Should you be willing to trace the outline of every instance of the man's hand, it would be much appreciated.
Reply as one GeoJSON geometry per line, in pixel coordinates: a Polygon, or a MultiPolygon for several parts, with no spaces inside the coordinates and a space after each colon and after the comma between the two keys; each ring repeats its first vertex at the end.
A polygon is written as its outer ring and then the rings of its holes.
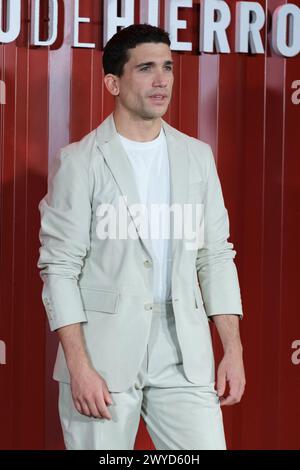
{"type": "Polygon", "coordinates": [[[90,417],[112,419],[108,410],[106,404],[114,404],[108,390],[107,384],[101,375],[94,369],[86,350],[85,341],[81,324],[77,323],[64,326],[56,330],[62,344],[71,379],[70,384],[74,404],[79,413],[83,414],[90,417]]]}
{"type": "Polygon", "coordinates": [[[225,352],[223,358],[219,365],[217,373],[217,392],[220,399],[220,404],[221,406],[234,404],[240,402],[242,396],[244,392],[246,381],[241,348],[237,346],[238,347],[228,348],[225,352]],[[224,396],[227,380],[229,384],[229,393],[225,398],[224,396]]]}
{"type": "Polygon", "coordinates": [[[212,317],[221,339],[224,351],[224,355],[222,360],[219,365],[217,373],[217,391],[221,405],[231,405],[239,402],[244,392],[246,381],[242,355],[243,351],[239,331],[239,319],[237,314],[219,314],[212,317]],[[224,396],[227,380],[229,384],[229,393],[225,398],[224,396]]]}
{"type": "Polygon", "coordinates": [[[71,390],[74,404],[79,413],[83,414],[90,417],[112,419],[106,405],[111,405],[113,402],[108,390],[106,382],[98,372],[89,365],[80,365],[77,369],[73,369],[71,375],[71,390]]]}

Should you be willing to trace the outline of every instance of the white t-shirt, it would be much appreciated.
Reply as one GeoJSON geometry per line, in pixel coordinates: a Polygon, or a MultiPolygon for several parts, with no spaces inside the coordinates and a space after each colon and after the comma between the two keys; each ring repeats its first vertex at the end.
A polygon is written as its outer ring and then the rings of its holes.
{"type": "Polygon", "coordinates": [[[126,138],[120,134],[118,134],[130,161],[134,171],[135,179],[141,203],[145,206],[147,210],[149,223],[148,230],[150,242],[152,247],[154,295],[154,302],[164,302],[171,299],[171,266],[172,260],[171,255],[170,232],[170,187],[169,162],[167,144],[165,134],[162,126],[158,137],[151,141],[145,142],[134,141],[126,138]]]}

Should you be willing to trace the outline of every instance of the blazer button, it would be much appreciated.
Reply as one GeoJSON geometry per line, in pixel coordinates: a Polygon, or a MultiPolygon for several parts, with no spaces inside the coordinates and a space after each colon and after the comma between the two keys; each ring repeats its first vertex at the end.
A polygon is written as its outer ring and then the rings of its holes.
{"type": "Polygon", "coordinates": [[[148,260],[147,259],[144,263],[144,265],[146,268],[150,268],[152,265],[152,263],[148,260]]]}
{"type": "Polygon", "coordinates": [[[153,306],[152,308],[152,304],[148,303],[147,302],[144,306],[145,310],[152,310],[153,306]]]}

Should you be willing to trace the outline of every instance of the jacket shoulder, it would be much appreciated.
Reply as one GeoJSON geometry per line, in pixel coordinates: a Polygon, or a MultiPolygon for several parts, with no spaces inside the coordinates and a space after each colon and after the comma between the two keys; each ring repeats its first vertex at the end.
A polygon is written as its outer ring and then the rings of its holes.
{"type": "Polygon", "coordinates": [[[211,151],[211,147],[210,144],[204,141],[189,135],[185,134],[184,134],[187,140],[188,144],[192,149],[205,154],[209,153],[211,151]]]}
{"type": "Polygon", "coordinates": [[[207,178],[212,161],[214,159],[212,149],[210,144],[204,141],[184,133],[180,131],[176,130],[178,136],[186,141],[188,148],[189,156],[192,167],[195,171],[200,168],[203,175],[207,178]]]}
{"type": "Polygon", "coordinates": [[[179,130],[174,127],[170,126],[171,130],[175,137],[185,140],[188,145],[190,149],[194,150],[197,152],[205,153],[209,153],[211,152],[211,148],[210,144],[204,141],[189,135],[179,130]]]}
{"type": "Polygon", "coordinates": [[[80,165],[86,168],[90,167],[93,158],[96,142],[96,128],[81,138],[80,140],[69,143],[62,147],[61,147],[59,152],[61,156],[70,158],[80,165]]]}

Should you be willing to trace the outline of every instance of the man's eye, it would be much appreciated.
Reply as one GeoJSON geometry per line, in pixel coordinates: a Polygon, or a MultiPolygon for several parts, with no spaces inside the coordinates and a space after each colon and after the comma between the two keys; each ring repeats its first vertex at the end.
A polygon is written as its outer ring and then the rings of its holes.
{"type": "Polygon", "coordinates": [[[147,66],[145,67],[144,67],[139,70],[144,71],[145,71],[149,69],[149,67],[147,66]]]}

